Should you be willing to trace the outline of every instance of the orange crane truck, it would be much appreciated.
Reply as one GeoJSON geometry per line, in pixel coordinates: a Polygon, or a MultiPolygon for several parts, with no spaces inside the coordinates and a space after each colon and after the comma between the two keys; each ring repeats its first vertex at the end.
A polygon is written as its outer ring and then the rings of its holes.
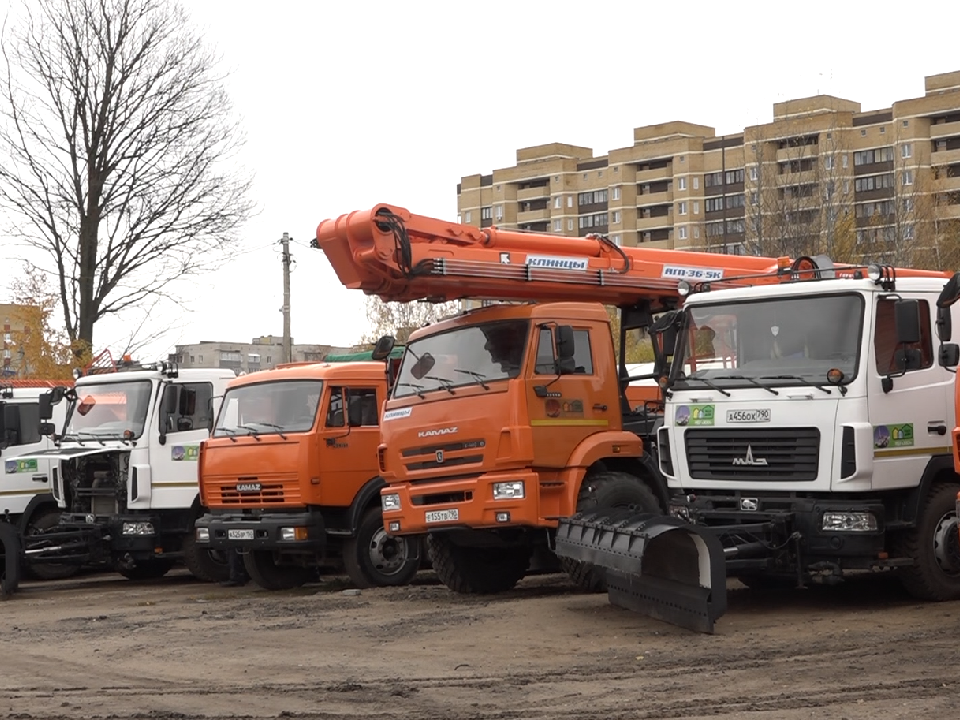
{"type": "Polygon", "coordinates": [[[945,527],[927,519],[955,477],[943,475],[935,438],[946,411],[927,401],[943,394],[943,373],[913,373],[927,368],[931,302],[946,277],[942,272],[834,265],[826,258],[768,258],[618,247],[601,236],[574,238],[465,226],[415,215],[399,207],[379,205],[320,223],[315,238],[345,286],[399,301],[474,298],[521,302],[488,306],[419,330],[410,339],[381,422],[382,507],[387,530],[393,536],[427,534],[431,561],[443,582],[459,592],[495,592],[512,586],[525,574],[531,547],[547,542],[573,578],[586,588],[607,588],[611,601],[685,626],[710,631],[725,607],[727,573],[751,583],[836,577],[846,570],[898,566],[918,596],[938,582],[936,594],[960,593],[960,581],[930,557],[945,527]],[[646,328],[653,338],[662,403],[635,411],[626,401],[625,333],[646,328]],[[619,358],[601,304],[621,309],[619,358]],[[908,453],[904,437],[915,426],[929,428],[908,453]],[[909,413],[896,411],[905,398],[916,396],[909,413]],[[917,470],[916,476],[897,478],[897,466],[917,470]]]}
{"type": "Polygon", "coordinates": [[[371,361],[287,364],[237,378],[228,385],[211,436],[200,445],[199,474],[202,503],[210,510],[196,521],[197,545],[219,551],[234,549],[242,553],[248,573],[256,584],[268,590],[290,589],[306,583],[321,565],[341,566],[358,587],[404,585],[412,579],[420,567],[420,538],[385,534],[378,495],[385,484],[378,469],[379,413],[387,394],[389,372],[395,371],[399,360],[391,360],[392,339],[385,340],[371,355],[371,361]]]}

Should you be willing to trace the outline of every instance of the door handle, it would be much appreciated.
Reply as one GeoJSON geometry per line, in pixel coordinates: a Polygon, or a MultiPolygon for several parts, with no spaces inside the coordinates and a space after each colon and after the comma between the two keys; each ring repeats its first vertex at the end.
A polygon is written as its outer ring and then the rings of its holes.
{"type": "Polygon", "coordinates": [[[947,426],[940,424],[938,425],[928,425],[927,430],[928,434],[936,434],[941,436],[946,435],[947,431],[947,426]]]}
{"type": "Polygon", "coordinates": [[[593,406],[593,410],[604,411],[608,410],[608,406],[605,404],[594,404],[593,406]]]}

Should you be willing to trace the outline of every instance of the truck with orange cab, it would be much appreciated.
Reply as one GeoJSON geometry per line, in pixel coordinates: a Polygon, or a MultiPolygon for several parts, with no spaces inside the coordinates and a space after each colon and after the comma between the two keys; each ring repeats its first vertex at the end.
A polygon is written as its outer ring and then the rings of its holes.
{"type": "Polygon", "coordinates": [[[316,238],[343,283],[390,300],[477,298],[512,300],[601,302],[621,309],[621,332],[645,327],[654,339],[662,404],[635,414],[622,397],[629,381],[623,357],[614,358],[608,328],[568,303],[487,307],[413,334],[382,420],[382,470],[390,485],[381,492],[387,530],[398,535],[428,531],[433,564],[446,584],[465,593],[501,590],[521,577],[530,544],[547,542],[577,579],[587,587],[607,587],[611,601],[706,631],[725,608],[725,574],[753,583],[837,581],[848,571],[895,569],[915,596],[936,600],[960,596],[960,572],[943,541],[955,534],[953,499],[959,486],[947,449],[937,442],[954,410],[943,402],[949,373],[932,361],[931,333],[950,315],[930,310],[947,275],[938,272],[875,266],[834,265],[828,258],[758,258],[618,247],[602,237],[568,238],[457,225],[381,205],[320,223],[316,238]]]}
{"type": "Polygon", "coordinates": [[[270,590],[290,589],[308,582],[320,566],[342,567],[358,587],[403,585],[411,581],[420,567],[420,538],[385,533],[380,506],[380,490],[386,485],[378,469],[380,408],[387,396],[388,374],[398,361],[390,358],[392,339],[378,344],[369,361],[287,364],[234,379],[228,386],[210,438],[203,442],[199,462],[201,497],[209,511],[195,522],[197,544],[215,550],[236,550],[243,554],[246,569],[256,584],[270,590]]]}

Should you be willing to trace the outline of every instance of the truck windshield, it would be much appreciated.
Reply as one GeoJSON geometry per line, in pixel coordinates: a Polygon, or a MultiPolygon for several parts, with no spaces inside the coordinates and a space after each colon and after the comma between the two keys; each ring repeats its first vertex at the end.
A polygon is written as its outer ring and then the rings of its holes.
{"type": "Polygon", "coordinates": [[[467,326],[425,337],[408,344],[393,391],[393,397],[397,398],[441,390],[449,391],[459,386],[478,385],[486,388],[490,382],[517,377],[520,373],[529,332],[529,322],[525,320],[510,320],[467,326]]]}
{"type": "Polygon", "coordinates": [[[672,378],[675,387],[686,389],[701,388],[710,383],[723,387],[758,385],[821,384],[826,382],[829,369],[840,369],[846,383],[857,376],[864,302],[858,294],[838,294],[770,299],[714,305],[688,305],[680,349],[675,357],[672,378]]]}
{"type": "Polygon", "coordinates": [[[152,391],[152,382],[147,380],[120,382],[83,384],[76,387],[77,398],[68,409],[65,438],[78,438],[91,437],[104,438],[109,437],[133,439],[141,436],[144,429],[152,391]]]}
{"type": "Polygon", "coordinates": [[[320,380],[283,380],[239,386],[226,391],[213,432],[214,437],[272,434],[288,432],[307,432],[314,426],[324,383],[320,380]]]}

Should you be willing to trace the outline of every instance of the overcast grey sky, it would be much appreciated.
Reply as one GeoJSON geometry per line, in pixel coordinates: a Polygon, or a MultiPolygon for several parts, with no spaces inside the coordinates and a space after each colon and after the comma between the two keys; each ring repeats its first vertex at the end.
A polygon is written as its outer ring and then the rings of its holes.
{"type": "MultiPolygon", "coordinates": [[[[150,321],[153,328],[171,328],[142,354],[144,359],[164,356],[175,344],[211,340],[249,341],[251,336],[282,332],[279,240],[284,231],[294,238],[292,330],[295,341],[350,345],[358,340],[365,327],[362,293],[343,290],[321,252],[307,245],[320,220],[385,201],[425,215],[456,219],[456,185],[462,176],[514,165],[516,148],[561,141],[593,148],[596,155],[631,144],[633,127],[672,120],[688,120],[728,133],[772,119],[772,103],[824,92],[860,102],[864,110],[889,106],[894,100],[923,95],[923,76],[960,69],[955,34],[960,22],[960,2],[932,0],[907,6],[890,2],[697,2],[488,0],[476,3],[427,1],[309,2],[305,0],[186,0],[186,6],[231,73],[228,88],[248,134],[242,161],[256,172],[255,197],[263,211],[246,226],[236,260],[205,282],[182,288],[192,312],[165,311],[150,321]]],[[[120,322],[106,321],[96,327],[96,344],[116,346],[127,332],[120,322]]]]}

